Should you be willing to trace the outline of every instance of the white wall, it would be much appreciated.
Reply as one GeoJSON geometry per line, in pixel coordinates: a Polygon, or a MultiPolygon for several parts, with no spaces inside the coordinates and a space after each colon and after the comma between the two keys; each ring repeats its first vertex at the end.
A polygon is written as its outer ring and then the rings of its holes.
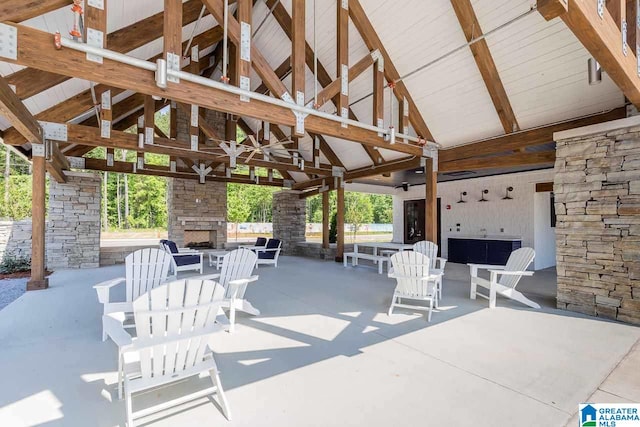
{"type": "Polygon", "coordinates": [[[535,265],[536,270],[550,267],[556,265],[556,253],[555,228],[551,228],[551,219],[550,215],[551,207],[550,192],[541,192],[534,195],[534,247],[536,252],[535,265]]]}
{"type": "MultiPolygon", "coordinates": [[[[448,238],[452,236],[480,235],[483,228],[488,235],[516,236],[521,238],[523,246],[533,247],[537,252],[545,252],[542,261],[537,260],[533,266],[537,269],[555,265],[555,252],[553,256],[553,264],[549,264],[551,257],[548,253],[550,247],[555,247],[555,237],[552,229],[541,231],[536,242],[535,224],[535,183],[553,181],[553,170],[545,170],[470,179],[448,182],[438,183],[437,189],[438,197],[441,198],[442,253],[446,258],[448,251],[448,238]],[[501,200],[505,195],[505,188],[511,185],[514,189],[511,193],[512,200],[501,200]],[[489,202],[479,202],[482,189],[488,189],[489,193],[485,197],[489,202]],[[457,203],[463,190],[467,192],[466,203],[457,203]],[[459,231],[456,224],[460,224],[459,231]],[[448,204],[451,208],[447,209],[448,204]]],[[[425,198],[425,186],[413,186],[406,193],[401,189],[396,190],[393,199],[394,241],[402,242],[404,229],[404,200],[421,199],[425,198]]],[[[543,193],[548,199],[549,193],[543,193]]],[[[541,210],[545,207],[541,205],[541,210]]]]}

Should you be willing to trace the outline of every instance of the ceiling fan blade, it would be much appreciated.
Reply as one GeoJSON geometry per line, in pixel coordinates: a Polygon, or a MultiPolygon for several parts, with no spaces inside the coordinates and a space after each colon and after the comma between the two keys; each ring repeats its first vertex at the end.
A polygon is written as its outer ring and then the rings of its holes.
{"type": "Polygon", "coordinates": [[[249,140],[251,141],[254,147],[258,148],[260,146],[253,135],[248,135],[249,140]]]}
{"type": "Polygon", "coordinates": [[[247,163],[254,157],[257,152],[257,150],[253,150],[249,155],[246,160],[245,162],[247,162],[247,163]]]}

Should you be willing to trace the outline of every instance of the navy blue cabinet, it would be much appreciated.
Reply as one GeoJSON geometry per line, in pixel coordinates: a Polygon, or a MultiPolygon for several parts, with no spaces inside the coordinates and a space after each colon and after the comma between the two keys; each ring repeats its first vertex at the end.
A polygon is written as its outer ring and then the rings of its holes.
{"type": "Polygon", "coordinates": [[[522,244],[520,240],[500,240],[478,239],[468,239],[448,238],[448,262],[461,263],[470,263],[500,265],[505,265],[511,252],[521,247],[522,244]]]}

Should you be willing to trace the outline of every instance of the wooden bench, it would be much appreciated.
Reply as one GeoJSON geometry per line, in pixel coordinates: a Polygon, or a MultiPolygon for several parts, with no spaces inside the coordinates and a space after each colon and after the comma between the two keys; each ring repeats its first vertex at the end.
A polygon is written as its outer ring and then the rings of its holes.
{"type": "Polygon", "coordinates": [[[371,260],[378,265],[378,273],[381,274],[383,273],[383,264],[387,262],[387,270],[389,270],[390,261],[389,257],[370,254],[365,253],[345,252],[343,255],[343,264],[345,268],[348,262],[348,258],[351,257],[352,261],[352,266],[358,266],[358,260],[361,259],[371,260]]]}

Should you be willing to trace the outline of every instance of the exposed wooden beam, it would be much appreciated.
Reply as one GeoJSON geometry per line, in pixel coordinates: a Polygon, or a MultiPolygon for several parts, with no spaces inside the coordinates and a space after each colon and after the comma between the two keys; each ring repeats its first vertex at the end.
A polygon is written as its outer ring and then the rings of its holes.
{"type": "MultiPolygon", "coordinates": [[[[318,108],[330,101],[339,94],[341,86],[341,80],[337,78],[323,88],[318,94],[318,108]]],[[[372,55],[368,54],[355,64],[349,68],[348,77],[349,82],[353,81],[363,73],[367,68],[373,64],[373,60],[372,55]]]]}
{"type": "Polygon", "coordinates": [[[434,169],[434,163],[432,158],[428,158],[424,167],[425,185],[425,240],[437,243],[437,173],[434,169]]]}
{"type": "Polygon", "coordinates": [[[439,151],[439,163],[485,155],[517,150],[527,147],[541,145],[553,142],[553,133],[565,130],[620,119],[626,117],[626,110],[623,106],[605,113],[598,114],[588,117],[573,120],[558,124],[523,131],[487,140],[442,150],[439,151]]]}
{"type": "Polygon", "coordinates": [[[32,231],[31,254],[31,277],[27,284],[27,290],[33,290],[46,289],[48,286],[48,280],[45,276],[45,223],[46,209],[45,205],[46,191],[46,161],[44,156],[33,156],[32,179],[31,212],[32,231]]]}
{"type": "MultiPolygon", "coordinates": [[[[163,11],[150,17],[108,34],[106,44],[112,50],[122,53],[126,53],[153,41],[163,34],[163,11]]],[[[7,76],[8,82],[16,87],[16,93],[22,99],[28,98],[65,81],[69,79],[69,76],[59,74],[31,68],[26,68],[7,76]]],[[[196,0],[190,0],[184,4],[183,25],[185,26],[197,20],[202,4],[196,0]]],[[[213,29],[206,32],[215,34],[218,41],[222,38],[222,30],[219,26],[213,29]]]]}
{"type": "MultiPolygon", "coordinates": [[[[496,66],[485,38],[477,41],[469,46],[473,55],[476,64],[491,98],[495,109],[502,124],[505,133],[510,133],[519,129],[518,123],[503,85],[496,66]]],[[[466,38],[467,43],[483,35],[481,27],[470,0],[451,0],[452,5],[466,38]]]]}
{"type": "MultiPolygon", "coordinates": [[[[280,80],[282,80],[288,76],[292,72],[291,61],[291,57],[287,57],[274,71],[275,73],[280,80]]],[[[258,93],[265,94],[269,92],[269,90],[266,85],[263,83],[257,87],[256,92],[258,93]]]]}
{"type": "MultiPolygon", "coordinates": [[[[292,95],[296,104],[304,104],[305,100],[306,67],[305,66],[305,47],[306,43],[305,38],[305,0],[292,0],[292,52],[291,56],[292,70],[292,95]]],[[[292,135],[299,136],[304,136],[303,130],[295,126],[292,129],[292,135]]]]}
{"type": "MultiPolygon", "coordinates": [[[[135,151],[139,151],[138,144],[138,135],[117,131],[113,131],[110,139],[100,138],[100,129],[79,125],[67,125],[67,136],[69,142],[81,145],[97,147],[108,147],[135,151]]],[[[143,151],[152,153],[178,157],[205,160],[229,164],[229,158],[225,155],[203,151],[193,152],[188,142],[177,140],[169,140],[159,137],[154,140],[154,145],[145,145],[143,151]]],[[[289,163],[266,161],[254,158],[247,162],[248,152],[238,156],[238,162],[258,167],[280,169],[292,171],[300,171],[297,167],[289,163]]],[[[319,168],[305,167],[306,172],[322,175],[330,175],[332,170],[319,168]]]]}
{"type": "Polygon", "coordinates": [[[181,60],[182,54],[181,48],[182,44],[182,0],[164,0],[163,35],[163,55],[168,64],[169,62],[167,55],[171,54],[178,55],[181,60]]]}
{"type": "MultiPolygon", "coordinates": [[[[239,97],[224,90],[200,85],[182,79],[179,85],[171,85],[165,90],[158,88],[152,71],[144,70],[128,65],[105,59],[100,67],[86,60],[84,53],[70,49],[56,50],[51,46],[51,34],[16,24],[7,24],[16,26],[18,34],[18,44],[23,47],[19,49],[17,61],[5,58],[6,61],[49,71],[55,70],[76,77],[117,87],[133,89],[141,93],[174,99],[178,101],[195,103],[206,108],[259,119],[293,127],[295,119],[289,108],[254,99],[249,103],[240,101],[239,97]]],[[[418,156],[424,154],[421,147],[404,144],[389,145],[376,131],[353,126],[344,129],[340,123],[325,117],[311,115],[306,118],[305,128],[309,131],[373,146],[386,148],[418,156]]],[[[216,0],[204,0],[210,2],[216,0]]]]}
{"type": "MultiPolygon", "coordinates": [[[[262,54],[253,44],[250,51],[251,62],[255,71],[273,94],[280,98],[289,92],[286,87],[275,74],[265,57],[262,54]]],[[[203,0],[203,3],[218,22],[224,22],[224,5],[222,0],[203,0]]],[[[240,25],[234,17],[228,16],[228,34],[229,38],[235,46],[240,45],[240,25]]],[[[255,99],[250,102],[255,104],[255,99]]]]}
{"type": "Polygon", "coordinates": [[[329,145],[325,138],[321,135],[311,133],[310,135],[312,138],[316,136],[319,138],[320,144],[320,149],[327,159],[332,165],[341,167],[347,169],[343,163],[337,155],[329,145]]]}
{"type": "Polygon", "coordinates": [[[330,205],[329,192],[325,191],[322,195],[322,247],[326,249],[330,247],[329,235],[330,215],[330,205]]]}
{"type": "Polygon", "coordinates": [[[73,0],[41,0],[35,1],[13,0],[3,0],[0,4],[0,21],[4,21],[21,22],[41,15],[54,10],[73,4],[73,0]]]}
{"type": "Polygon", "coordinates": [[[349,0],[349,14],[353,23],[359,32],[370,51],[379,50],[384,59],[385,67],[385,77],[390,82],[397,82],[393,90],[398,100],[405,98],[409,101],[410,109],[410,121],[415,131],[421,136],[433,142],[433,137],[403,81],[399,81],[400,75],[390,57],[358,0],[349,0]]]}
{"type": "MultiPolygon", "coordinates": [[[[91,90],[86,90],[37,114],[36,118],[43,121],[64,122],[71,120],[94,108],[91,90]]],[[[193,43],[208,47],[216,41],[218,30],[211,30],[197,36],[193,39],[193,43]]],[[[6,129],[4,139],[8,145],[19,145],[25,142],[23,138],[13,129],[6,129]]],[[[94,87],[97,94],[110,89],[112,98],[123,92],[125,89],[99,84],[94,87]]],[[[114,106],[113,119],[117,120],[122,113],[115,112],[123,102],[129,102],[139,96],[141,100],[143,95],[139,94],[134,94],[114,106]]],[[[199,62],[201,72],[208,67],[208,56],[199,62]]],[[[163,54],[159,54],[149,59],[154,61],[163,54]]],[[[85,124],[92,125],[97,125],[97,122],[93,121],[85,124]]],[[[143,102],[139,102],[136,106],[140,107],[143,102]]],[[[124,113],[131,111],[125,109],[124,113]]],[[[96,120],[93,116],[90,120],[96,120]]],[[[185,47],[187,42],[182,43],[185,47]]],[[[186,66],[183,70],[189,69],[186,66]]]]}
{"type": "MultiPolygon", "coordinates": [[[[169,167],[165,166],[147,164],[143,170],[137,169],[134,173],[134,163],[130,162],[114,161],[114,166],[107,166],[106,160],[89,158],[84,158],[84,169],[141,175],[154,176],[160,176],[176,178],[199,180],[199,176],[188,168],[177,168],[176,172],[171,172],[169,167]]],[[[206,181],[215,182],[227,182],[245,184],[256,184],[255,181],[249,179],[248,175],[236,174],[232,174],[232,178],[210,175],[206,176],[206,181]]],[[[282,187],[284,183],[281,179],[274,178],[271,182],[265,179],[260,181],[260,185],[265,185],[277,187],[282,187]]]]}
{"type": "Polygon", "coordinates": [[[532,166],[550,164],[555,163],[555,151],[538,152],[524,153],[520,152],[501,156],[491,157],[470,158],[448,162],[440,162],[438,168],[438,172],[450,172],[499,168],[522,166],[532,166]]]}
{"type": "MultiPolygon", "coordinates": [[[[292,23],[291,18],[282,3],[277,0],[266,0],[266,5],[273,10],[272,14],[289,39],[292,40],[292,23]]],[[[334,83],[335,96],[332,98],[337,105],[337,97],[341,89],[340,78],[333,81],[331,77],[328,73],[322,62],[318,61],[317,66],[317,79],[321,86],[326,87],[334,83]]],[[[314,70],[315,56],[312,48],[307,42],[305,45],[305,58],[307,66],[310,70],[314,70]]],[[[379,164],[381,157],[378,152],[368,145],[361,145],[374,164],[379,164]]],[[[349,117],[353,120],[359,121],[353,112],[350,108],[349,111],[349,117]]],[[[361,61],[353,67],[364,66],[364,62],[361,61]]],[[[356,71],[360,73],[365,70],[356,69],[356,71]]]]}
{"type": "Polygon", "coordinates": [[[345,219],[345,210],[344,187],[340,184],[336,190],[337,192],[337,237],[336,251],[335,262],[342,262],[344,255],[345,233],[344,229],[345,219]]]}
{"type": "Polygon", "coordinates": [[[253,43],[252,36],[252,29],[251,25],[252,21],[252,11],[253,7],[252,0],[238,0],[237,15],[241,30],[241,39],[244,43],[240,44],[245,46],[241,48],[237,48],[236,61],[236,70],[238,74],[238,78],[237,85],[247,90],[251,90],[250,78],[251,70],[251,59],[250,55],[251,51],[250,47],[253,43]]]}
{"type": "Polygon", "coordinates": [[[41,127],[35,118],[12,90],[5,79],[0,76],[0,113],[27,141],[32,143],[43,144],[44,142],[41,127]]]}
{"type": "Polygon", "coordinates": [[[536,183],[536,192],[551,192],[553,191],[554,183],[552,182],[545,182],[543,183],[536,183]]]}
{"type": "MultiPolygon", "coordinates": [[[[569,0],[567,12],[559,15],[564,22],[582,44],[598,62],[625,95],[636,107],[640,107],[640,78],[637,74],[637,66],[635,49],[628,48],[626,57],[623,52],[621,41],[622,37],[620,28],[608,12],[601,19],[598,13],[598,2],[585,0],[569,0]]],[[[555,0],[557,10],[567,0],[555,0]]]]}
{"type": "Polygon", "coordinates": [[[537,0],[537,10],[546,20],[550,20],[555,18],[566,12],[568,9],[568,0],[537,0]]]}

